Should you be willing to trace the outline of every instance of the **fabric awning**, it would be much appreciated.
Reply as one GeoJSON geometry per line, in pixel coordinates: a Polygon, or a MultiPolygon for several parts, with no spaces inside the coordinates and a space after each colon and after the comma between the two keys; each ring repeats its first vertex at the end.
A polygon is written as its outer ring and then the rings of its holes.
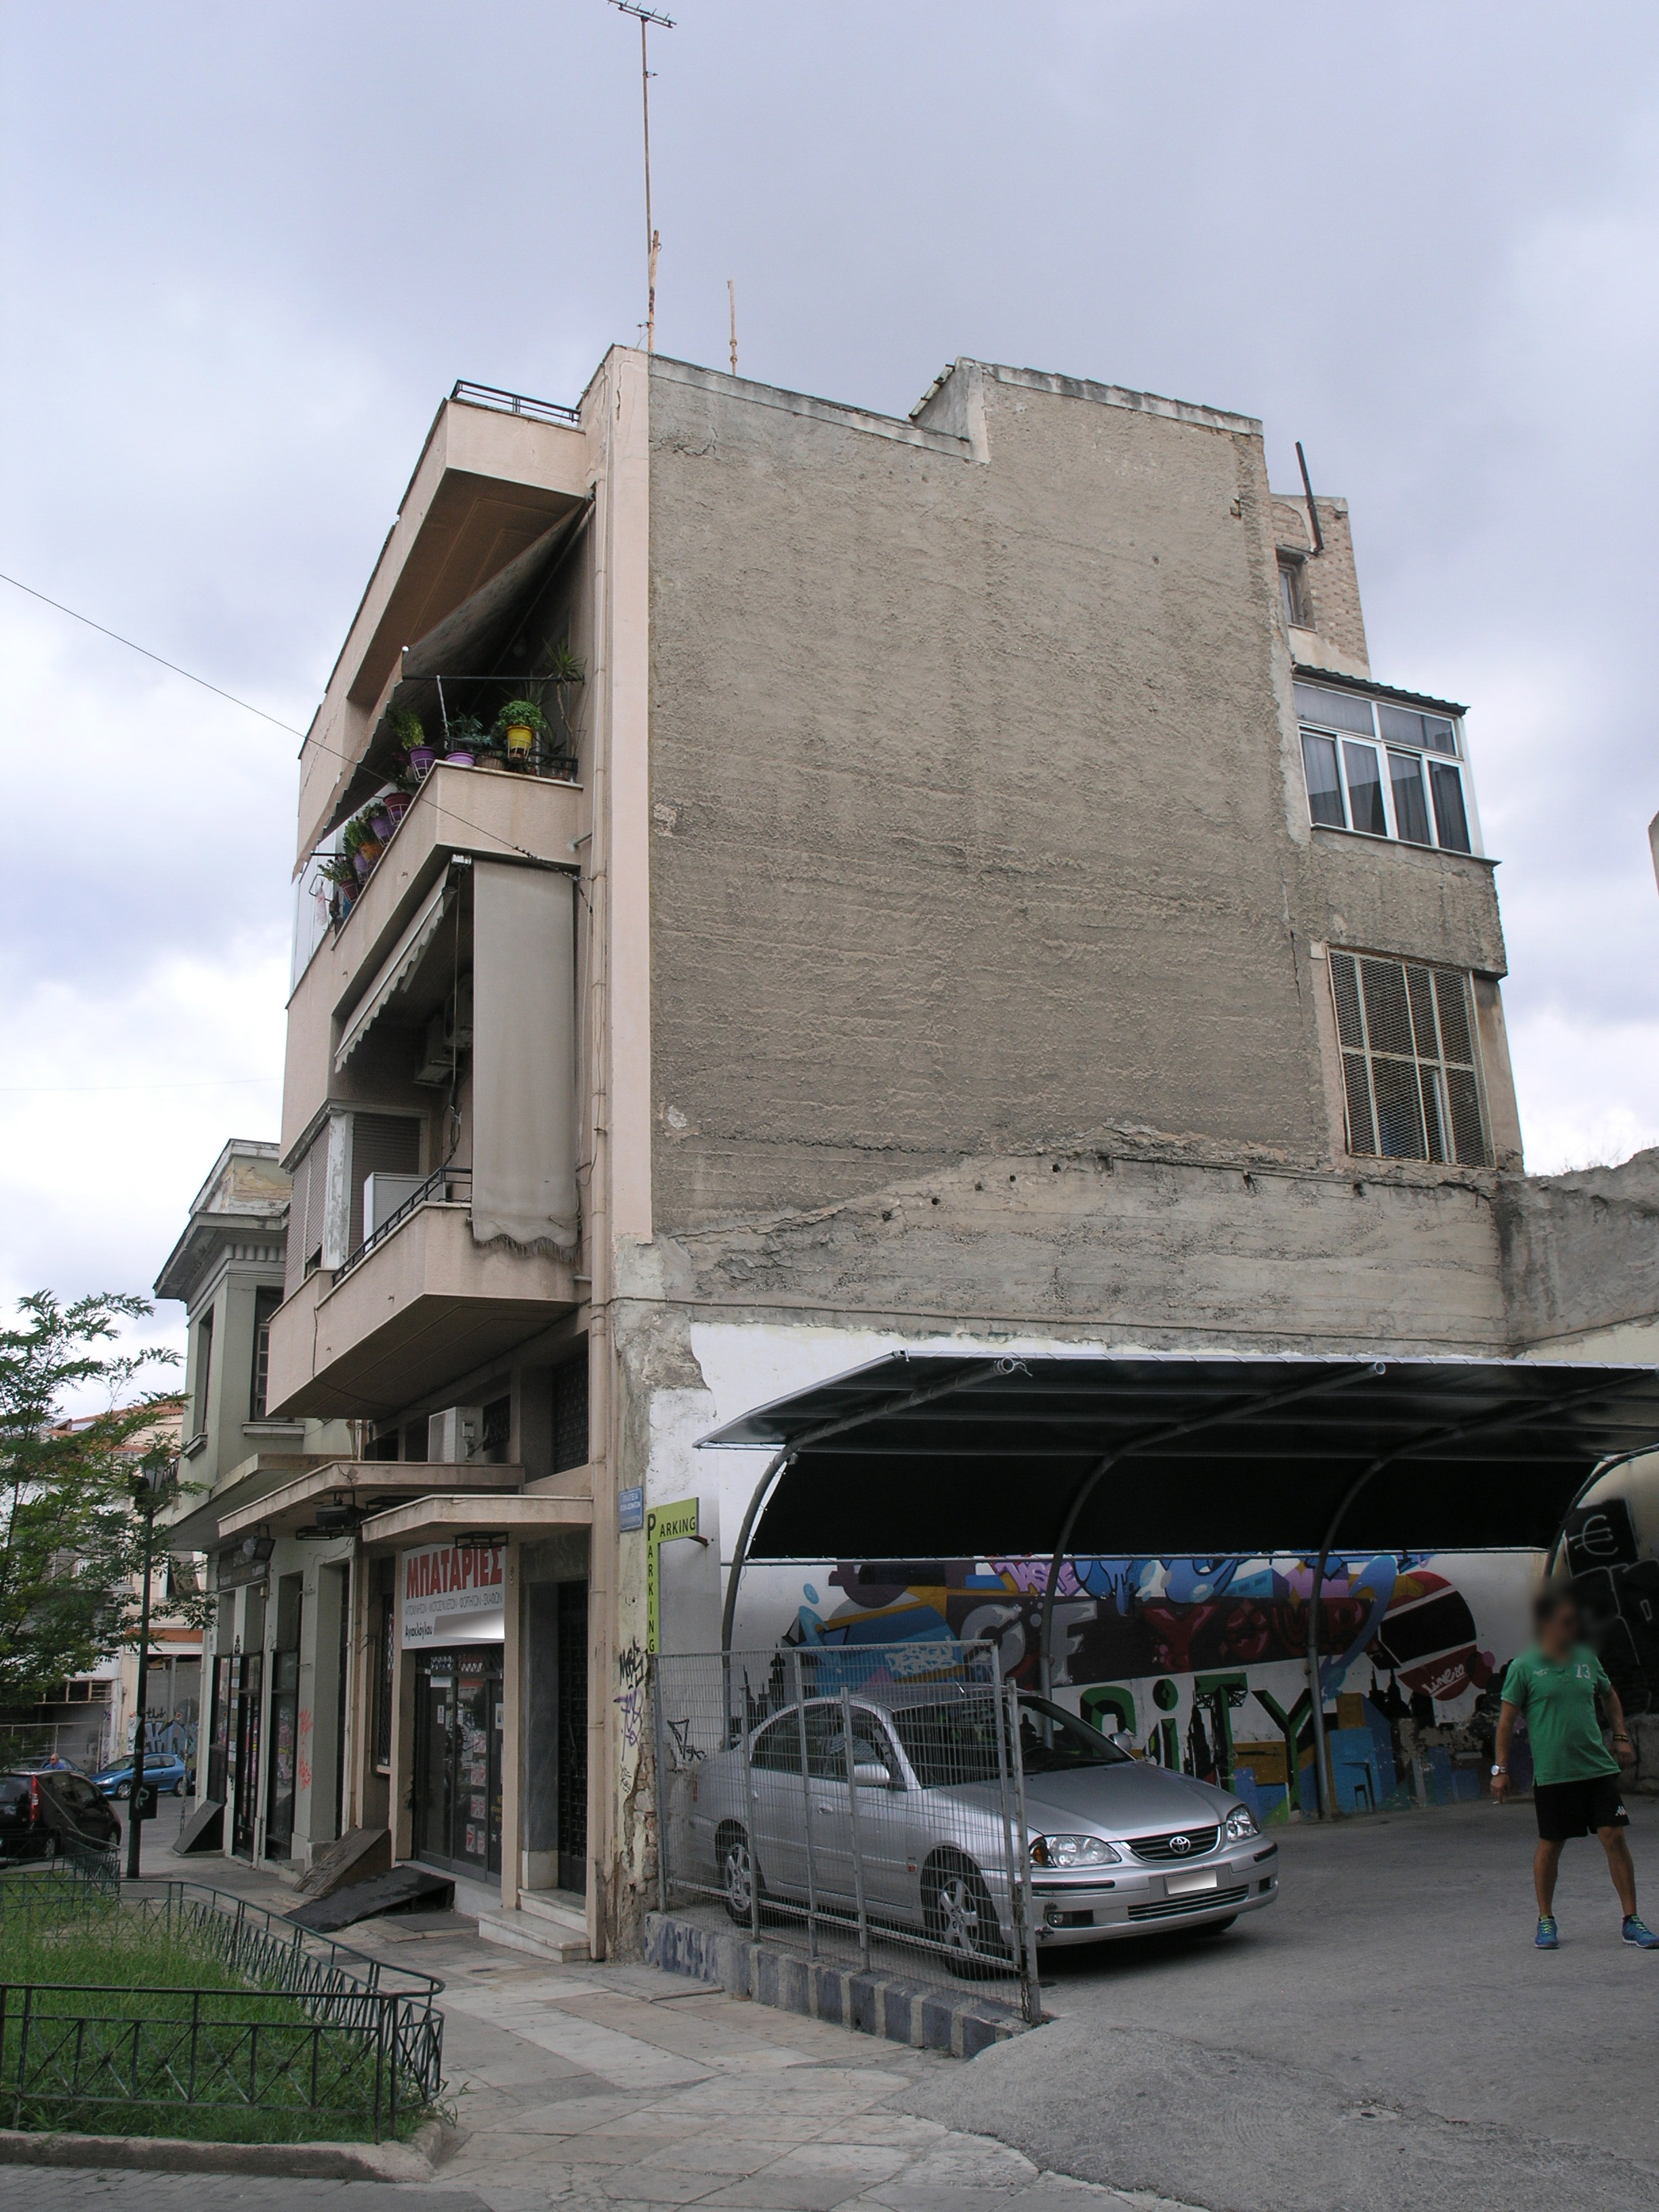
{"type": "Polygon", "coordinates": [[[454,887],[447,875],[437,884],[398,939],[397,945],[349,1018],[335,1054],[335,1073],[342,1071],[375,1021],[413,975],[453,901],[454,887]]]}
{"type": "Polygon", "coordinates": [[[1319,1547],[1348,1493],[1361,1484],[1337,1527],[1345,1548],[1438,1550],[1549,1546],[1578,1491],[1603,1458],[1659,1446],[1659,1375],[1653,1368],[1500,1359],[1091,1354],[1008,1358],[893,1355],[753,1411],[701,1440],[704,1445],[791,1451],[747,1547],[750,1559],[898,1559],[1049,1553],[1091,1476],[1097,1477],[1066,1544],[1072,1553],[1188,1557],[1319,1547]]]}

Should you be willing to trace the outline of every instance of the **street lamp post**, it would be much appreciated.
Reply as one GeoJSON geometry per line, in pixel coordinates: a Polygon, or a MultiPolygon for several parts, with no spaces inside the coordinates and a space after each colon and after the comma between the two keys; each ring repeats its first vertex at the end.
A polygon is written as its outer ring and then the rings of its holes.
{"type": "Polygon", "coordinates": [[[144,1759],[154,1526],[155,1515],[173,1477],[172,1462],[158,1457],[146,1462],[133,1480],[133,1496],[143,1516],[143,1534],[140,1626],[137,1674],[134,1749],[127,1846],[126,1878],[136,1881],[140,1877],[144,1777],[144,1759]]]}

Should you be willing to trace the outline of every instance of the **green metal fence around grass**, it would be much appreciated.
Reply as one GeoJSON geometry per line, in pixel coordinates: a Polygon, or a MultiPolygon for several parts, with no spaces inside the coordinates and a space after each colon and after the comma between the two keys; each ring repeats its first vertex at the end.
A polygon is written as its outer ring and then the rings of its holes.
{"type": "Polygon", "coordinates": [[[211,2140],[276,2141],[398,2136],[432,2109],[442,2092],[442,1984],[433,1977],[389,1965],[294,1926],[246,1900],[185,1881],[109,1884],[96,1869],[64,1863],[47,1873],[0,1877],[0,2125],[129,2134],[185,2134],[211,2140]]]}

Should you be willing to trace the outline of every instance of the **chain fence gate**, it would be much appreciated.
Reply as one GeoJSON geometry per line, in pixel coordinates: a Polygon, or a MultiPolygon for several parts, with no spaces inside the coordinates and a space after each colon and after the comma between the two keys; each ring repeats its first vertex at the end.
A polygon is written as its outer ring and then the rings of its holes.
{"type": "Polygon", "coordinates": [[[1016,1691],[988,1643],[779,1647],[761,1651],[656,1656],[651,1667],[658,1789],[660,1908],[725,1917],[752,1936],[803,1949],[809,1958],[915,1981],[980,1984],[1035,2023],[1040,2014],[1016,1691]]]}

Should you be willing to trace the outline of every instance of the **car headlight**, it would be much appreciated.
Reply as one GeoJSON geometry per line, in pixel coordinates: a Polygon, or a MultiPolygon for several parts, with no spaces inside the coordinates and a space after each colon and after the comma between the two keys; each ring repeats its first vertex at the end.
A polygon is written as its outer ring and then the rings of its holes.
{"type": "Polygon", "coordinates": [[[1260,1832],[1256,1822],[1249,1808],[1241,1805],[1228,1815],[1224,1826],[1224,1832],[1227,1842],[1239,1842],[1256,1836],[1260,1832]]]}
{"type": "Polygon", "coordinates": [[[1032,1865],[1066,1869],[1120,1863],[1122,1856],[1112,1844],[1097,1837],[1077,1834],[1039,1835],[1031,1840],[1030,1855],[1032,1865]]]}

